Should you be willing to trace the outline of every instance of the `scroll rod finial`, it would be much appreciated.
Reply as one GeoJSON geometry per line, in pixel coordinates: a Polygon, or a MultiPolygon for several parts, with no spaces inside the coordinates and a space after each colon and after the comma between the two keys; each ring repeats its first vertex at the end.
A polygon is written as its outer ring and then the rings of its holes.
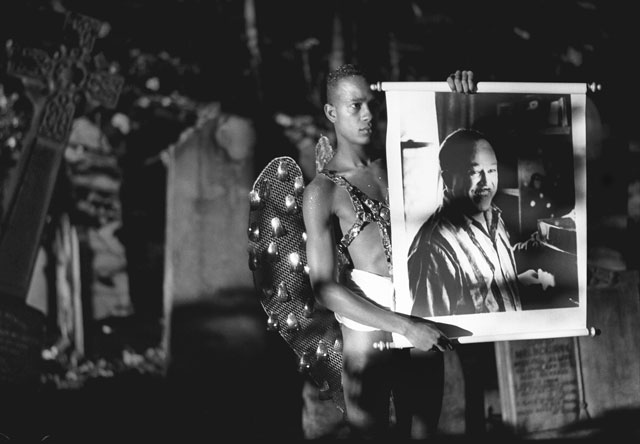
{"type": "Polygon", "coordinates": [[[374,91],[382,91],[381,82],[378,82],[370,85],[370,89],[374,91]]]}
{"type": "Polygon", "coordinates": [[[591,82],[587,84],[588,89],[592,92],[601,91],[603,87],[601,83],[593,82],[591,82]]]}
{"type": "Polygon", "coordinates": [[[601,330],[595,327],[591,326],[589,329],[589,336],[593,337],[598,336],[601,334],[601,330]]]}
{"type": "Polygon", "coordinates": [[[393,343],[392,342],[382,341],[383,340],[373,343],[373,348],[381,351],[390,349],[395,348],[393,343]]]}

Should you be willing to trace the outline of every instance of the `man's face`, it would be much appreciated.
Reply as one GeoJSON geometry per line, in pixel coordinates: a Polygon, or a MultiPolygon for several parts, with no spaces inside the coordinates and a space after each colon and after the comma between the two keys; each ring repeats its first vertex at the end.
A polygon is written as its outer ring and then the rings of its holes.
{"type": "Polygon", "coordinates": [[[455,198],[468,200],[469,208],[472,213],[477,214],[489,210],[493,199],[497,191],[498,181],[498,169],[497,160],[494,151],[489,143],[485,140],[481,140],[476,143],[467,159],[460,159],[464,163],[461,169],[453,175],[453,194],[455,198]]]}
{"type": "Polygon", "coordinates": [[[373,134],[376,109],[375,98],[369,85],[363,77],[356,76],[343,79],[338,83],[332,96],[331,102],[326,110],[327,116],[334,124],[337,138],[344,143],[356,145],[365,145],[370,143],[373,134]]]}

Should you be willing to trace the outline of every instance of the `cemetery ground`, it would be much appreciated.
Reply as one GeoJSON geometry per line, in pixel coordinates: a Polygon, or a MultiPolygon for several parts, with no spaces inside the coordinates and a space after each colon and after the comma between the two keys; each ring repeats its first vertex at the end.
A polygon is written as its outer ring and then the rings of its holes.
{"type": "Polygon", "coordinates": [[[0,416],[0,442],[57,442],[108,440],[112,442],[152,442],[157,439],[173,439],[178,442],[225,437],[236,439],[257,439],[267,433],[285,439],[301,438],[300,418],[302,377],[297,372],[295,357],[280,338],[266,332],[264,313],[256,301],[245,299],[202,302],[175,310],[172,317],[171,360],[160,344],[152,347],[132,319],[120,318],[101,320],[90,330],[93,352],[77,362],[49,356],[43,360],[41,383],[37,388],[17,389],[3,398],[0,416]]]}
{"type": "MultiPolygon", "coordinates": [[[[157,343],[159,334],[130,318],[116,317],[99,320],[86,331],[87,349],[92,351],[82,358],[66,359],[64,354],[53,356],[51,347],[43,353],[40,383],[37,387],[2,390],[0,400],[0,442],[33,442],[64,443],[78,440],[84,442],[152,442],[157,440],[181,442],[211,441],[226,437],[235,440],[263,440],[266,436],[285,441],[303,439],[301,419],[303,374],[298,373],[296,356],[279,335],[266,330],[266,314],[252,291],[239,289],[174,307],[166,334],[170,348],[157,343]]],[[[495,388],[486,394],[486,401],[494,406],[493,412],[487,411],[486,433],[464,435],[464,398],[459,376],[448,376],[441,425],[441,442],[529,442],[598,442],[622,435],[622,441],[638,437],[638,409],[623,409],[573,424],[565,430],[552,430],[528,436],[514,435],[505,428],[500,418],[500,400],[495,388]]],[[[449,375],[458,372],[455,354],[446,354],[449,375]]]]}

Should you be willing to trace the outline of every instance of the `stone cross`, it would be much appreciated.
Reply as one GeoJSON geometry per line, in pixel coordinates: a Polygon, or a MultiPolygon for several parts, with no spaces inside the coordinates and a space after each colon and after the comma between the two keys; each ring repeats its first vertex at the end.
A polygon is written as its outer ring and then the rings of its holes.
{"type": "Polygon", "coordinates": [[[103,24],[99,20],[68,11],[65,15],[63,30],[64,41],[53,54],[38,48],[24,48],[14,45],[8,47],[9,56],[7,68],[8,73],[21,79],[34,105],[34,114],[29,134],[25,139],[16,186],[0,229],[0,298],[11,297],[25,300],[27,295],[51,198],[70,133],[77,106],[83,97],[89,102],[109,108],[115,107],[124,81],[122,77],[110,72],[106,61],[102,55],[92,56],[93,46],[103,24]]]}

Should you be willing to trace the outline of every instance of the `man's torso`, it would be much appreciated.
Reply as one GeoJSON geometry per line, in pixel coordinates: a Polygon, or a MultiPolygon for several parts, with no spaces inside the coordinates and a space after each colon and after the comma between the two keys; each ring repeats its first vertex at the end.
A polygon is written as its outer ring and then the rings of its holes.
{"type": "Polygon", "coordinates": [[[390,275],[390,242],[389,209],[387,201],[386,180],[386,171],[378,165],[371,167],[355,169],[340,173],[330,170],[330,163],[322,174],[328,180],[332,181],[331,195],[332,213],[336,218],[339,230],[335,240],[347,247],[352,267],[358,269],[385,276],[390,275]]]}
{"type": "MultiPolygon", "coordinates": [[[[430,315],[441,315],[512,311],[521,309],[517,286],[517,273],[509,239],[502,220],[498,213],[493,213],[496,221],[494,233],[489,233],[483,226],[467,217],[444,213],[439,214],[424,225],[420,232],[420,239],[410,260],[414,274],[418,268],[423,268],[418,280],[435,279],[439,282],[423,282],[419,287],[424,292],[438,293],[430,290],[437,287],[441,297],[450,299],[447,303],[435,304],[435,307],[449,306],[448,312],[434,313],[430,315]],[[421,261],[430,261],[417,268],[416,264],[421,261]],[[429,272],[424,271],[430,267],[429,272]],[[453,276],[451,270],[455,270],[453,276]]],[[[415,294],[416,298],[432,297],[424,294],[415,294]]],[[[416,276],[410,277],[412,282],[416,280],[416,276]]]]}

